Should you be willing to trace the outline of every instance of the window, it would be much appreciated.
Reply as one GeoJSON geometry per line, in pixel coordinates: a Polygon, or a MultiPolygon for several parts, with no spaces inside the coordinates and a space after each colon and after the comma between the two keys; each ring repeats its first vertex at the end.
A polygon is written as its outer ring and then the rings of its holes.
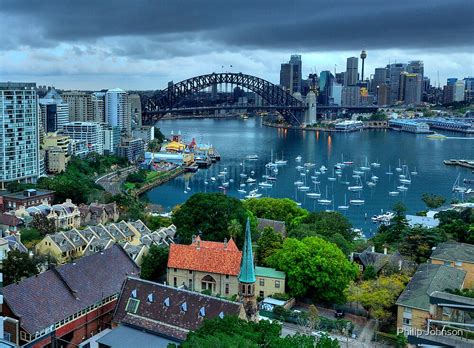
{"type": "Polygon", "coordinates": [[[177,287],[177,278],[175,277],[173,277],[173,286],[176,287],[177,287]]]}
{"type": "Polygon", "coordinates": [[[189,289],[192,290],[193,290],[193,280],[191,279],[189,279],[189,289]]]}
{"type": "Polygon", "coordinates": [[[264,298],[264,291],[260,291],[259,293],[259,297],[264,298]]]}
{"type": "Polygon", "coordinates": [[[275,288],[280,288],[280,281],[276,280],[275,281],[275,288]]]}
{"type": "Polygon", "coordinates": [[[259,278],[259,284],[260,286],[264,286],[265,284],[265,280],[263,278],[259,278]]]}
{"type": "Polygon", "coordinates": [[[126,306],[125,311],[131,313],[135,314],[137,312],[140,301],[140,300],[135,299],[133,298],[129,298],[129,299],[126,306]]]}
{"type": "Polygon", "coordinates": [[[229,279],[229,275],[227,273],[226,278],[227,279],[229,279]]]}
{"type": "Polygon", "coordinates": [[[461,267],[462,266],[462,262],[457,261],[456,263],[455,261],[455,266],[461,267]]]}
{"type": "Polygon", "coordinates": [[[230,287],[229,284],[225,284],[225,294],[228,295],[230,291],[230,287]]]}
{"type": "Polygon", "coordinates": [[[188,274],[193,274],[193,271],[191,270],[187,271],[190,273],[188,274]]]}
{"type": "Polygon", "coordinates": [[[449,266],[451,266],[451,262],[449,261],[444,261],[444,265],[449,266]]]}
{"type": "Polygon", "coordinates": [[[412,313],[412,309],[408,307],[404,307],[404,313],[412,313]]]}
{"type": "Polygon", "coordinates": [[[405,318],[403,318],[403,325],[410,325],[411,327],[411,319],[405,318]]]}
{"type": "Polygon", "coordinates": [[[177,268],[174,268],[174,272],[177,272],[177,268]]]}

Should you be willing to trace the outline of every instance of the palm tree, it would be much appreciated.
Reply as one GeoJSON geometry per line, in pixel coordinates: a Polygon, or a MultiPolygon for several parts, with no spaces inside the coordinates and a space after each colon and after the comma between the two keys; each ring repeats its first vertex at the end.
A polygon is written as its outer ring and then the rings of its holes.
{"type": "Polygon", "coordinates": [[[237,219],[232,219],[229,223],[228,227],[228,231],[231,238],[236,239],[236,238],[238,235],[242,234],[243,229],[242,226],[237,219]]]}

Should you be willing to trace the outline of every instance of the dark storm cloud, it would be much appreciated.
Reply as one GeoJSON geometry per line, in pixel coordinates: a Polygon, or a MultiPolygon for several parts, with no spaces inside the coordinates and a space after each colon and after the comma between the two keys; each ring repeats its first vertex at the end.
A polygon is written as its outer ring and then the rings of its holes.
{"type": "Polygon", "coordinates": [[[473,0],[379,1],[330,0],[316,1],[247,1],[196,1],[169,0],[161,1],[144,0],[138,1],[34,1],[0,0],[2,17],[14,25],[9,25],[8,40],[4,41],[3,49],[11,49],[14,45],[36,47],[54,46],[62,42],[74,43],[93,42],[110,38],[115,44],[109,44],[112,53],[117,55],[147,58],[153,57],[159,51],[166,56],[193,54],[192,50],[226,48],[232,50],[241,48],[280,49],[305,51],[336,50],[392,48],[412,49],[434,47],[451,47],[472,46],[474,34],[473,24],[474,4],[473,0]]]}

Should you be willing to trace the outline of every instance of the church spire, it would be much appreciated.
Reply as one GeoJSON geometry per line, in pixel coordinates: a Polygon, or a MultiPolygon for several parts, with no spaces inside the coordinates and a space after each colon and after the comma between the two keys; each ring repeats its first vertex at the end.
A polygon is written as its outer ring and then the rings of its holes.
{"type": "Polygon", "coordinates": [[[250,222],[247,218],[245,237],[244,246],[242,256],[241,266],[239,276],[239,282],[244,283],[255,283],[256,281],[254,264],[252,246],[251,234],[250,227],[250,222]]]}

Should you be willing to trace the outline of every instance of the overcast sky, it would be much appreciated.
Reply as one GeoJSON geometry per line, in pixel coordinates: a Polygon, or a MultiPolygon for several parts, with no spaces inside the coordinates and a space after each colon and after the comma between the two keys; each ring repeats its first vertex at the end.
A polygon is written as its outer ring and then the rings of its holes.
{"type": "Polygon", "coordinates": [[[120,87],[124,89],[162,89],[169,80],[179,81],[197,75],[225,70],[253,74],[278,84],[280,64],[288,60],[291,53],[302,54],[304,76],[311,72],[325,70],[345,71],[345,59],[350,56],[359,56],[361,49],[367,50],[366,74],[391,62],[424,61],[426,74],[436,83],[438,70],[441,84],[449,77],[461,78],[474,75],[474,0],[358,0],[309,0],[305,1],[255,0],[187,0],[156,0],[38,1],[0,0],[0,80],[29,81],[71,89],[96,89],[120,87]]]}

